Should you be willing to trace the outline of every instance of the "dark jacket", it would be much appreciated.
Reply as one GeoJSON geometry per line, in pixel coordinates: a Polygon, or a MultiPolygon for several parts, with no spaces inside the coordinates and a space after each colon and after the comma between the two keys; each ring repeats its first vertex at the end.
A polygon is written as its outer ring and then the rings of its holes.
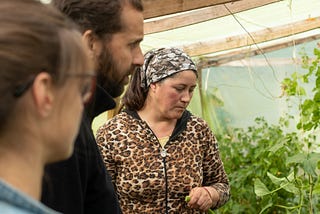
{"type": "Polygon", "coordinates": [[[115,103],[113,99],[101,89],[97,88],[94,100],[90,105],[86,107],[78,136],[75,143],[74,152],[70,158],[64,161],[48,165],[45,170],[43,184],[42,196],[41,201],[48,206],[60,212],[67,214],[98,214],[102,213],[115,214],[121,213],[116,194],[110,177],[106,170],[94,137],[91,127],[92,121],[94,117],[105,111],[115,107],[115,103]]]}

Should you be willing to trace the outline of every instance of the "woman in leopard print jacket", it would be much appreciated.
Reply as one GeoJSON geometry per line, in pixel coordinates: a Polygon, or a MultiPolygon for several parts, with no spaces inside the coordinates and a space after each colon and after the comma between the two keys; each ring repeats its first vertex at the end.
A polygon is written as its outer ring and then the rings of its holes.
{"type": "Polygon", "coordinates": [[[217,209],[226,203],[229,198],[229,183],[220,157],[216,139],[205,121],[193,115],[186,109],[192,97],[193,91],[196,86],[197,76],[196,68],[190,57],[180,50],[175,48],[166,48],[148,52],[145,56],[145,62],[141,70],[134,73],[129,87],[123,99],[125,110],[110,120],[100,128],[97,134],[97,142],[101,150],[106,167],[110,173],[117,191],[123,213],[204,213],[210,209],[217,209]],[[184,198],[189,195],[191,199],[187,204],[184,198]]]}

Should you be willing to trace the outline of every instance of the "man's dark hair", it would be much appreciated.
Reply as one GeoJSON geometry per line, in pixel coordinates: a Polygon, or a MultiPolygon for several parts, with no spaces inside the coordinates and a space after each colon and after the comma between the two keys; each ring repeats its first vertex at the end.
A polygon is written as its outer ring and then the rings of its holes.
{"type": "Polygon", "coordinates": [[[101,38],[107,36],[107,37],[113,34],[121,31],[123,27],[121,21],[121,12],[124,5],[128,4],[138,11],[143,11],[143,6],[141,0],[52,0],[52,4],[79,25],[82,33],[88,30],[92,30],[97,36],[101,38]]]}

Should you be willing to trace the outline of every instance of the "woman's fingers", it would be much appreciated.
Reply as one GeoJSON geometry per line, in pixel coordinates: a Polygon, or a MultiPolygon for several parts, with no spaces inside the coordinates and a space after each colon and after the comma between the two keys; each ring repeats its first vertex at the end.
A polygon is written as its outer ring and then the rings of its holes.
{"type": "Polygon", "coordinates": [[[197,188],[192,189],[190,193],[190,200],[188,204],[189,207],[194,209],[198,209],[202,211],[206,211],[211,207],[212,203],[212,201],[209,194],[208,194],[206,190],[200,187],[195,187],[197,188]]]}

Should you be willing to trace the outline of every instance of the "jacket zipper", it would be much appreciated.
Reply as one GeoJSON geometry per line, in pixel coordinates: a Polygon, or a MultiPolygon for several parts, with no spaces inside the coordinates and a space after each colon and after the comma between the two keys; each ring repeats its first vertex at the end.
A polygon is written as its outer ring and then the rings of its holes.
{"type": "Polygon", "coordinates": [[[165,212],[166,214],[170,213],[168,211],[168,181],[167,176],[166,161],[167,152],[166,152],[165,148],[160,147],[162,148],[161,153],[160,153],[162,158],[164,170],[165,184],[165,212]]]}
{"type": "MultiPolygon", "coordinates": [[[[155,138],[156,138],[161,150],[160,155],[161,155],[164,169],[165,186],[165,214],[169,214],[168,203],[168,182],[167,175],[166,160],[167,152],[165,148],[161,146],[161,145],[158,139],[153,131],[146,122],[145,123],[149,129],[153,134],[155,138]]],[[[166,143],[166,144],[172,139],[172,135],[166,143]]]]}

